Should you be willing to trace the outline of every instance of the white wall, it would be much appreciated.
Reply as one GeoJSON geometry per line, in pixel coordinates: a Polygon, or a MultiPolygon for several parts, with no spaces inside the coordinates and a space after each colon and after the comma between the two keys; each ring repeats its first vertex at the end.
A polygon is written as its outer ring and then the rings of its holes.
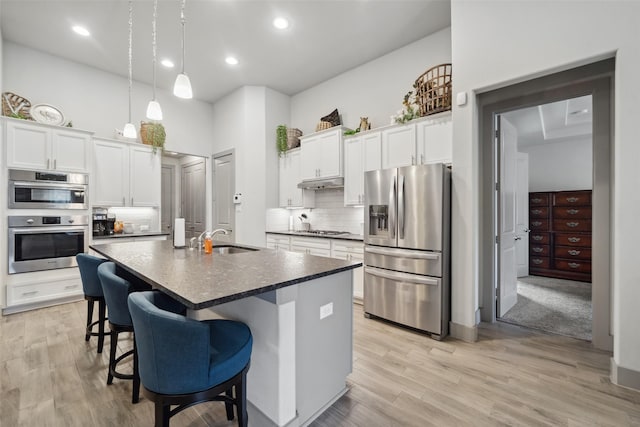
{"type": "Polygon", "coordinates": [[[475,312],[478,307],[479,163],[477,108],[473,94],[602,59],[616,53],[615,87],[614,152],[613,233],[612,237],[613,257],[612,264],[614,359],[616,365],[640,372],[640,336],[637,332],[640,316],[637,305],[640,300],[640,268],[635,251],[640,235],[636,220],[640,215],[640,193],[637,189],[640,146],[637,142],[637,119],[640,115],[640,80],[640,51],[638,47],[639,2],[611,1],[581,1],[559,2],[520,1],[516,2],[452,0],[452,51],[455,92],[466,92],[471,96],[468,106],[453,109],[453,203],[452,222],[454,226],[452,240],[453,258],[452,321],[468,326],[475,325],[475,312]]]}
{"type": "Polygon", "coordinates": [[[592,190],[593,156],[591,136],[555,143],[545,143],[520,147],[517,151],[529,154],[529,192],[544,191],[592,190]]]}
{"type": "MultiPolygon", "coordinates": [[[[344,73],[312,88],[294,95],[291,99],[291,126],[298,128],[307,134],[315,131],[315,127],[321,118],[337,108],[342,116],[342,123],[353,130],[359,126],[361,116],[368,117],[373,129],[390,124],[390,117],[403,107],[402,103],[404,95],[411,90],[416,79],[429,68],[438,64],[451,62],[451,29],[447,28],[344,73]]],[[[330,52],[322,54],[330,56],[330,52]]]]}
{"type": "MultiPolygon", "coordinates": [[[[121,130],[128,119],[128,78],[106,72],[9,42],[5,42],[3,52],[3,89],[26,97],[32,104],[45,103],[51,104],[61,109],[66,119],[71,120],[75,128],[93,131],[99,137],[114,138],[116,128],[121,130]]],[[[164,118],[163,123],[167,133],[166,149],[191,154],[209,156],[212,130],[211,116],[213,112],[212,104],[196,100],[185,100],[174,97],[169,91],[157,89],[157,99],[162,106],[164,118]]],[[[148,85],[134,81],[132,92],[132,121],[138,127],[141,120],[145,120],[146,107],[152,95],[152,88],[148,85]]]]}

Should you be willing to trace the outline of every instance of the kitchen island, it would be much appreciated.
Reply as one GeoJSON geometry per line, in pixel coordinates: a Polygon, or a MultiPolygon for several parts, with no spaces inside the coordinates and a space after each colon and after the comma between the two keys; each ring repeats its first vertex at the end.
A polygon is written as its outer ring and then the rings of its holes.
{"type": "Polygon", "coordinates": [[[254,339],[247,393],[250,426],[305,426],[312,421],[346,391],[346,376],[352,371],[352,270],[362,264],[292,252],[215,244],[213,255],[190,249],[174,249],[170,241],[144,241],[127,243],[93,244],[91,248],[124,269],[186,305],[190,316],[200,319],[213,315],[243,321],[251,328],[254,339]]]}

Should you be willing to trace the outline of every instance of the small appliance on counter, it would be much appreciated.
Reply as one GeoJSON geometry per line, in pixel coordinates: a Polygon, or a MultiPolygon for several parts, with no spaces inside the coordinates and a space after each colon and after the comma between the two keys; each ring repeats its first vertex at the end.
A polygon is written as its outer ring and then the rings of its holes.
{"type": "Polygon", "coordinates": [[[98,208],[93,210],[92,220],[92,236],[109,236],[114,234],[115,215],[107,212],[107,209],[98,208]]]}

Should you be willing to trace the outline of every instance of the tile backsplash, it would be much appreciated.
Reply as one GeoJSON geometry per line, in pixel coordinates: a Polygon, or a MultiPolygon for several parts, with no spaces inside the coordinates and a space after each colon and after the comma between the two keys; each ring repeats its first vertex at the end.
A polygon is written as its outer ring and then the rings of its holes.
{"type": "Polygon", "coordinates": [[[316,191],[315,200],[316,207],[311,209],[286,209],[280,208],[272,209],[268,209],[266,213],[266,227],[267,231],[272,231],[297,230],[301,229],[301,223],[299,216],[304,212],[307,216],[307,220],[311,225],[311,229],[334,230],[348,232],[354,234],[362,234],[362,230],[364,219],[364,207],[344,207],[344,193],[343,189],[331,189],[327,190],[316,191]]]}
{"type": "Polygon", "coordinates": [[[107,212],[116,215],[116,220],[120,220],[124,222],[131,222],[134,226],[134,232],[140,232],[140,226],[148,226],[148,231],[155,232],[160,231],[159,216],[159,209],[148,207],[110,207],[107,212]]]}

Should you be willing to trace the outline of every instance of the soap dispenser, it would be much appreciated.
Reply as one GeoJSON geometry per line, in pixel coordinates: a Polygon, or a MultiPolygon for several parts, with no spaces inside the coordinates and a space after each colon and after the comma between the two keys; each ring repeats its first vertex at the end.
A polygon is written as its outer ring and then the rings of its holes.
{"type": "Polygon", "coordinates": [[[211,254],[212,252],[213,243],[212,242],[212,237],[210,233],[207,233],[204,238],[204,253],[207,254],[211,254]]]}

